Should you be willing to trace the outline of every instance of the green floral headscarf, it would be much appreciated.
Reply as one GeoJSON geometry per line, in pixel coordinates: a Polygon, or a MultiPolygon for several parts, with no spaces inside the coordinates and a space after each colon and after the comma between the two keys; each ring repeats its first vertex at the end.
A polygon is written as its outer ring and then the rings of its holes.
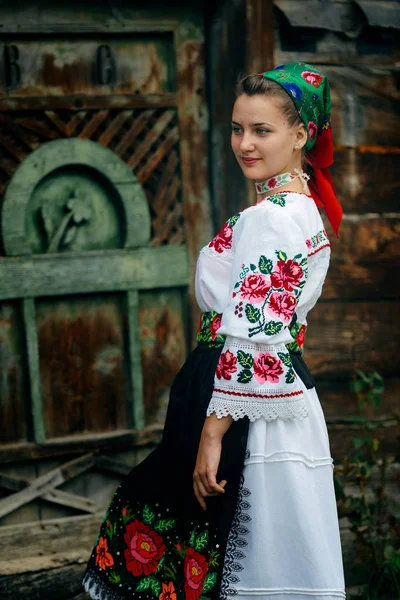
{"type": "Polygon", "coordinates": [[[305,150],[310,150],[315,145],[318,134],[321,134],[323,129],[330,129],[330,118],[331,108],[330,89],[329,82],[326,76],[313,66],[302,62],[295,62],[278,66],[275,70],[262,73],[260,75],[276,82],[282,86],[292,99],[306,128],[308,135],[308,139],[305,146],[305,150]]]}

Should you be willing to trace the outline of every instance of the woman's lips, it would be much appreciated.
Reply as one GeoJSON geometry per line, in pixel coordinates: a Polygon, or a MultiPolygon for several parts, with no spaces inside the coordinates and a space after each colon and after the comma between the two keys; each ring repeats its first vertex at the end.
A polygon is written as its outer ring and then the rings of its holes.
{"type": "Polygon", "coordinates": [[[247,165],[249,165],[254,164],[260,160],[262,159],[258,158],[251,158],[241,157],[242,161],[247,165]]]}

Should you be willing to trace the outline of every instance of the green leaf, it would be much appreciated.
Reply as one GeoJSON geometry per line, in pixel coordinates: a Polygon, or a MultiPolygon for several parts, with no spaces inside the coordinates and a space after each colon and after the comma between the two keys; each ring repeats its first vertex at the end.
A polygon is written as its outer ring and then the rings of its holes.
{"type": "Polygon", "coordinates": [[[254,360],[251,354],[243,352],[244,351],[240,350],[237,353],[237,358],[240,365],[245,368],[249,369],[253,368],[254,360]]]}
{"type": "Polygon", "coordinates": [[[271,202],[280,206],[283,207],[286,205],[285,195],[283,194],[277,194],[267,197],[271,202]]]}
{"type": "Polygon", "coordinates": [[[151,525],[153,522],[156,516],[149,506],[150,505],[145,505],[144,509],[143,510],[142,517],[145,524],[151,525]]]}
{"type": "Polygon", "coordinates": [[[121,579],[120,575],[114,572],[111,572],[109,576],[109,581],[113,583],[119,583],[121,579]]]}
{"type": "Polygon", "coordinates": [[[235,289],[239,288],[241,284],[239,283],[241,282],[237,282],[234,287],[235,289]]]}
{"type": "Polygon", "coordinates": [[[298,285],[297,287],[299,288],[303,288],[306,282],[305,281],[301,281],[298,285]]]}
{"type": "Polygon", "coordinates": [[[238,382],[243,383],[247,383],[251,380],[252,376],[252,372],[250,370],[246,369],[245,369],[239,373],[238,378],[238,382]]]}
{"type": "Polygon", "coordinates": [[[147,590],[152,588],[152,582],[155,578],[152,576],[148,576],[141,579],[137,587],[136,586],[136,591],[139,592],[147,590]]]}
{"type": "Polygon", "coordinates": [[[269,336],[274,335],[280,332],[283,326],[284,325],[280,322],[276,322],[272,321],[267,323],[264,329],[264,333],[269,336]]]}
{"type": "Polygon", "coordinates": [[[170,578],[175,581],[176,579],[176,574],[168,567],[164,567],[165,572],[168,576],[170,578]]]}
{"type": "Polygon", "coordinates": [[[291,367],[288,372],[286,374],[285,379],[286,383],[293,383],[295,380],[295,373],[293,369],[291,367]]]}
{"type": "Polygon", "coordinates": [[[216,583],[217,579],[217,573],[215,572],[213,573],[207,573],[204,583],[202,593],[204,593],[208,591],[214,587],[216,583]]]}
{"type": "Polygon", "coordinates": [[[305,258],[300,262],[300,266],[302,266],[302,267],[306,265],[308,261],[307,257],[305,258]]]}
{"type": "Polygon", "coordinates": [[[207,530],[205,530],[205,531],[199,534],[196,539],[195,544],[195,550],[199,552],[203,550],[207,545],[209,541],[209,535],[207,530]]]}
{"type": "Polygon", "coordinates": [[[158,532],[160,533],[165,532],[171,529],[175,526],[176,522],[176,519],[161,519],[154,525],[154,529],[158,532]]]}
{"type": "Polygon", "coordinates": [[[189,542],[189,545],[194,548],[195,544],[196,537],[195,533],[195,529],[194,529],[191,534],[189,542]]]}
{"type": "Polygon", "coordinates": [[[257,269],[257,266],[253,264],[250,264],[250,268],[253,272],[254,271],[257,269]]]}
{"type": "Polygon", "coordinates": [[[286,261],[287,259],[287,254],[282,251],[275,251],[276,256],[277,254],[278,259],[282,261],[286,261]]]}
{"type": "Polygon", "coordinates": [[[163,570],[164,565],[165,561],[165,553],[160,560],[156,571],[154,572],[157,573],[158,573],[163,570]]]}
{"type": "Polygon", "coordinates": [[[278,352],[278,356],[281,360],[285,366],[290,367],[288,368],[292,367],[292,361],[289,353],[282,353],[278,352]]]}
{"type": "Polygon", "coordinates": [[[272,260],[267,258],[266,256],[262,255],[259,260],[258,265],[260,272],[264,274],[268,274],[272,273],[273,269],[273,262],[272,260]]]}
{"type": "Polygon", "coordinates": [[[260,314],[261,316],[260,310],[256,308],[251,304],[246,304],[245,311],[248,320],[252,323],[256,323],[260,318],[260,314]]]}
{"type": "Polygon", "coordinates": [[[153,578],[151,584],[151,589],[152,591],[156,596],[158,598],[161,592],[161,582],[160,582],[155,578],[153,578]]]}
{"type": "Polygon", "coordinates": [[[232,227],[236,224],[240,217],[240,213],[237,213],[228,219],[228,224],[232,227]]]}
{"type": "Polygon", "coordinates": [[[293,261],[295,261],[301,258],[302,254],[297,254],[297,255],[293,257],[293,261]]]}

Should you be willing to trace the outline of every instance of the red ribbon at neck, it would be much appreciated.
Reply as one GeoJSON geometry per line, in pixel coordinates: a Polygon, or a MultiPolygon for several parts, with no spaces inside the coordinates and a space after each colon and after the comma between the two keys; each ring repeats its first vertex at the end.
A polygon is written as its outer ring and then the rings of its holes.
{"type": "Polygon", "coordinates": [[[341,204],[339,203],[329,169],[333,162],[333,150],[332,131],[330,127],[322,130],[322,133],[318,135],[316,143],[309,155],[309,159],[314,170],[314,174],[309,183],[310,190],[314,200],[318,206],[322,206],[325,210],[330,223],[337,238],[339,238],[339,227],[342,219],[343,211],[341,204]]]}

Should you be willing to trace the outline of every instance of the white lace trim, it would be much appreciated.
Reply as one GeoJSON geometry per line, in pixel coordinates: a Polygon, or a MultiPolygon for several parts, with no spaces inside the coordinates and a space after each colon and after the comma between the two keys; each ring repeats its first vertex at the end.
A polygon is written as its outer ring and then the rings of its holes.
{"type": "Polygon", "coordinates": [[[85,590],[90,596],[92,600],[124,600],[124,597],[115,591],[109,588],[98,576],[94,571],[88,571],[83,579],[82,584],[85,590]]]}
{"type": "Polygon", "coordinates": [[[306,406],[304,396],[298,399],[286,401],[279,401],[275,402],[271,401],[239,400],[212,397],[207,410],[207,416],[210,416],[214,411],[218,419],[230,415],[235,421],[246,416],[252,421],[262,417],[269,421],[279,418],[287,420],[292,419],[296,419],[301,420],[308,416],[308,411],[306,406]]]}

